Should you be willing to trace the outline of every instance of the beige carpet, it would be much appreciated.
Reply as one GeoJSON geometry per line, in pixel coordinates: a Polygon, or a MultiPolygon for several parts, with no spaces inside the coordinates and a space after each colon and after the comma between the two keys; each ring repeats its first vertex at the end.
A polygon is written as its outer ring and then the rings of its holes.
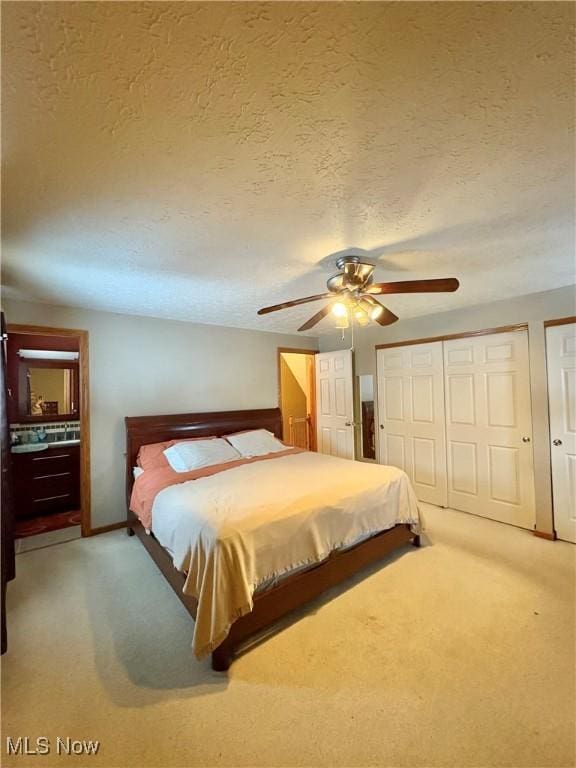
{"type": "Polygon", "coordinates": [[[237,660],[227,675],[211,672],[208,661],[196,662],[189,651],[191,621],[137,540],[118,532],[19,554],[17,559],[18,577],[9,587],[9,650],[3,661],[3,765],[146,766],[502,766],[574,766],[574,580],[575,546],[538,540],[526,532],[464,514],[426,507],[430,544],[420,550],[407,548],[330,600],[319,603],[300,620],[237,660]],[[99,739],[102,745],[96,757],[37,756],[6,759],[6,736],[99,739]]]}

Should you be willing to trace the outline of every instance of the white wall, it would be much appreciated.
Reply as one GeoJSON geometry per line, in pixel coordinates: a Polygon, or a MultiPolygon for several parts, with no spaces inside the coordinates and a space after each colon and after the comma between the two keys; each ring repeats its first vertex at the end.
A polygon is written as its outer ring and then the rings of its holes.
{"type": "Polygon", "coordinates": [[[369,375],[358,375],[359,384],[360,392],[360,402],[369,402],[374,400],[374,377],[369,375]]]}
{"type": "Polygon", "coordinates": [[[277,347],[316,348],[316,339],[305,337],[212,326],[6,300],[2,303],[7,322],[87,330],[89,334],[92,490],[92,527],[103,526],[125,519],[124,486],[125,416],[278,407],[277,347]]]}
{"type": "MultiPolygon", "coordinates": [[[[576,295],[574,285],[558,289],[472,307],[399,321],[390,327],[372,326],[355,330],[355,375],[376,374],[376,345],[451,334],[521,323],[528,323],[530,351],[530,372],[533,427],[533,444],[535,471],[536,526],[539,531],[551,532],[553,527],[547,381],[546,370],[544,321],[576,315],[576,295]]],[[[342,343],[340,331],[320,338],[320,351],[329,351],[347,347],[350,343],[350,333],[342,343]]]]}

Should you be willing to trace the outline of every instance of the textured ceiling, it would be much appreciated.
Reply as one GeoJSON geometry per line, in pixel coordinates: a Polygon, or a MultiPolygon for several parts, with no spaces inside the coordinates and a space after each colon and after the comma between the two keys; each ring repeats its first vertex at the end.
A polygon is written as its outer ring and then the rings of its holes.
{"type": "Polygon", "coordinates": [[[463,285],[457,294],[387,298],[387,305],[402,318],[574,283],[574,140],[573,3],[534,3],[334,3],[6,2],[2,3],[3,115],[3,277],[5,295],[62,304],[270,330],[291,331],[319,308],[315,304],[261,318],[254,313],[262,305],[322,291],[334,267],[333,253],[364,248],[377,265],[377,280],[457,276],[463,285]]]}

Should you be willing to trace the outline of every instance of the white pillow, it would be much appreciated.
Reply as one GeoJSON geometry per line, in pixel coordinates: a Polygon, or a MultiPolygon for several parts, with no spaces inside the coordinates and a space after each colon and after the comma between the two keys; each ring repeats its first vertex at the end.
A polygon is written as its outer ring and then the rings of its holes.
{"type": "Polygon", "coordinates": [[[287,450],[287,446],[280,442],[269,430],[260,429],[247,432],[225,436],[228,441],[242,456],[247,458],[287,450]]]}
{"type": "Polygon", "coordinates": [[[166,458],[172,469],[178,472],[186,472],[204,467],[240,459],[241,455],[224,439],[209,439],[179,442],[163,451],[166,458]]]}

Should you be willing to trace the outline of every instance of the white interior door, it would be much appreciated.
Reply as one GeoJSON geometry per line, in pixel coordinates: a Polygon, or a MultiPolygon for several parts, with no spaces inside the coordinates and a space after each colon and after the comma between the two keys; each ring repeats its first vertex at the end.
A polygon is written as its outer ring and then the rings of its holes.
{"type": "Polygon", "coordinates": [[[548,327],[546,336],[552,469],[553,496],[555,528],[558,538],[576,543],[576,324],[548,327]]]}
{"type": "Polygon", "coordinates": [[[316,374],[317,433],[317,448],[318,452],[350,459],[354,459],[353,387],[352,350],[342,350],[315,354],[316,374]]]}
{"type": "Polygon", "coordinates": [[[407,473],[420,500],[447,507],[446,454],[445,431],[443,359],[442,341],[377,350],[377,357],[379,444],[379,463],[400,467],[407,473]]]}
{"type": "Polygon", "coordinates": [[[448,483],[448,503],[451,507],[526,528],[533,528],[535,520],[533,466],[533,455],[531,441],[531,412],[527,331],[521,331],[444,341],[444,352],[448,483]]]}

